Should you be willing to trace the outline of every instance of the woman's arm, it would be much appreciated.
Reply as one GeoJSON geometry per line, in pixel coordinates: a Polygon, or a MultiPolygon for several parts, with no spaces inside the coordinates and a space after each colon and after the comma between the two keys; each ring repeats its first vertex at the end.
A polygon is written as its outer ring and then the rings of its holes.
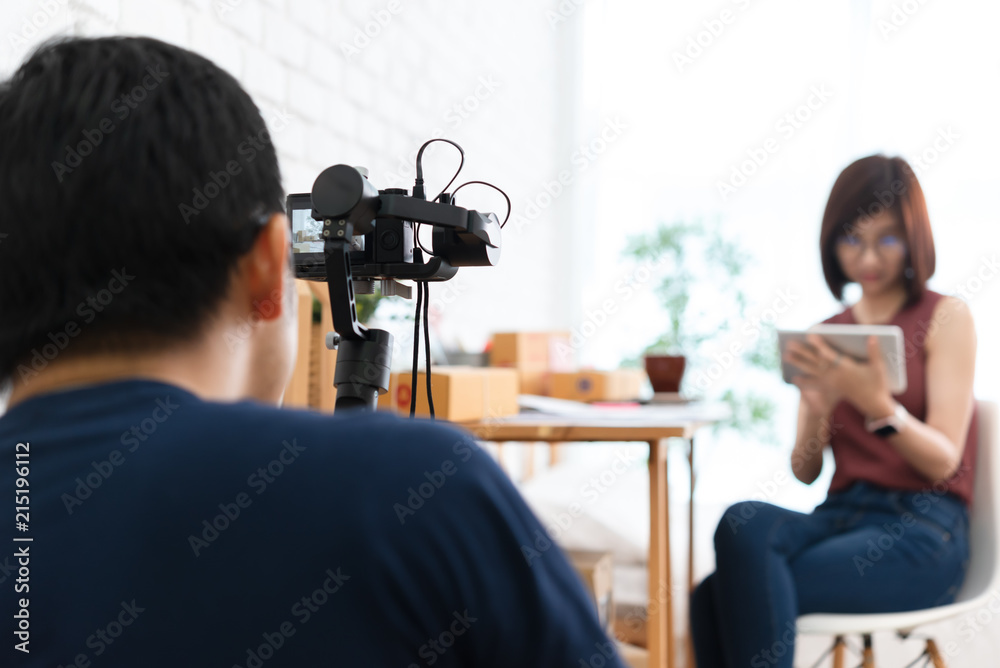
{"type": "MultiPolygon", "coordinates": [[[[888,437],[887,441],[916,469],[930,481],[947,480],[958,472],[973,411],[973,385],[977,342],[973,319],[967,305],[959,298],[947,297],[938,302],[927,332],[925,381],[927,407],[926,418],[924,423],[912,416],[906,416],[902,432],[888,437]]],[[[887,405],[884,413],[869,416],[876,418],[891,414],[893,405],[887,405]]]]}
{"type": "MultiPolygon", "coordinates": [[[[946,480],[958,472],[973,410],[973,387],[976,347],[975,329],[971,314],[966,304],[958,298],[946,297],[939,301],[926,328],[925,353],[926,420],[922,422],[913,416],[907,416],[902,432],[888,437],[887,444],[895,448],[906,461],[931,482],[946,480]]],[[[869,362],[857,362],[836,352],[819,337],[812,335],[807,337],[809,346],[791,342],[784,357],[808,374],[795,382],[803,392],[803,400],[810,399],[817,393],[842,397],[866,417],[877,419],[892,415],[897,404],[891,395],[875,337],[869,337],[869,362]]],[[[801,408],[796,451],[800,452],[802,434],[814,434],[816,427],[805,422],[801,408]]],[[[818,464],[802,465],[803,474],[811,474],[818,464]]],[[[823,414],[815,400],[812,413],[823,414]]],[[[800,480],[811,482],[808,476],[795,473],[800,480]]]]}
{"type": "Polygon", "coordinates": [[[818,477],[823,467],[823,451],[829,443],[831,433],[827,417],[816,413],[810,406],[808,401],[803,396],[800,400],[796,440],[791,456],[791,465],[793,473],[797,479],[806,484],[812,484],[818,477]]]}
{"type": "MultiPolygon", "coordinates": [[[[800,388],[800,402],[795,445],[790,459],[794,476],[805,484],[812,484],[818,477],[823,467],[823,453],[834,432],[830,420],[833,410],[844,397],[837,388],[818,382],[813,378],[798,376],[793,379],[793,383],[800,388]]],[[[797,342],[793,341],[789,343],[790,350],[786,351],[786,358],[790,361],[804,348],[797,342]]]]}

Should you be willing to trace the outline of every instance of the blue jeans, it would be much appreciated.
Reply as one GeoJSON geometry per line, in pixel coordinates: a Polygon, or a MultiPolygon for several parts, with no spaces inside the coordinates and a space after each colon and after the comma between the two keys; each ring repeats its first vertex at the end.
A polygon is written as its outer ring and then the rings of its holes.
{"type": "Polygon", "coordinates": [[[692,595],[690,608],[692,635],[698,668],[792,668],[797,616],[812,613],[873,613],[906,611],[952,603],[965,577],[969,556],[967,509],[963,502],[952,494],[929,489],[923,492],[894,491],[859,481],[846,490],[832,494],[809,515],[757,501],[740,502],[726,510],[715,534],[716,571],[702,582],[692,595]]]}

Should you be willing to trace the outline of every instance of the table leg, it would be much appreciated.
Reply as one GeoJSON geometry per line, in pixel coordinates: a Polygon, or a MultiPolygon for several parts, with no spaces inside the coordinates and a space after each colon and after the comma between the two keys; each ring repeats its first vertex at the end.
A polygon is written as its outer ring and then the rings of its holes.
{"type": "Polygon", "coordinates": [[[526,444],[525,443],[523,452],[526,457],[522,470],[521,482],[525,482],[529,480],[534,476],[535,460],[535,442],[530,442],[526,444]]]}
{"type": "Polygon", "coordinates": [[[669,541],[669,512],[667,486],[667,468],[666,461],[667,449],[664,442],[652,440],[649,444],[650,528],[648,604],[647,609],[647,630],[649,657],[649,666],[657,668],[675,668],[673,609],[669,541]]]}
{"type": "MultiPolygon", "coordinates": [[[[688,562],[687,566],[688,594],[688,601],[695,588],[694,571],[694,492],[696,479],[694,465],[694,437],[692,436],[688,441],[689,487],[688,539],[688,562]]],[[[685,653],[686,659],[685,664],[686,668],[696,668],[690,625],[688,623],[685,635],[685,653]]]]}
{"type": "Polygon", "coordinates": [[[549,468],[555,467],[559,463],[561,452],[560,450],[561,446],[561,442],[553,442],[549,441],[549,468]]]}

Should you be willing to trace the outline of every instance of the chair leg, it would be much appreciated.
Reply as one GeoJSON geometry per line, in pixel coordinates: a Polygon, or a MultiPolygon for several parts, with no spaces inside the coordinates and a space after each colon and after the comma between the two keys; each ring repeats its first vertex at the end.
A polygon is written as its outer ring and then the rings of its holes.
{"type": "Polygon", "coordinates": [[[935,668],[947,668],[945,661],[939,652],[935,642],[931,639],[927,639],[926,652],[931,659],[935,668]]]}
{"type": "Polygon", "coordinates": [[[875,665],[873,653],[871,635],[866,633],[863,637],[864,643],[862,668],[875,668],[875,665]]]}
{"type": "Polygon", "coordinates": [[[844,668],[845,648],[846,647],[843,636],[836,636],[834,643],[833,668],[844,668]]]}

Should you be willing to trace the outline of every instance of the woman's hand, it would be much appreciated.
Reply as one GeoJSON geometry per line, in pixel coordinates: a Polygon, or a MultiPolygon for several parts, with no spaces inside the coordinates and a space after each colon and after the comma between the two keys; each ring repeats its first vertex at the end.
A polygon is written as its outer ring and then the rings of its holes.
{"type": "Polygon", "coordinates": [[[822,417],[827,417],[841,399],[847,400],[862,414],[869,417],[883,417],[892,413],[895,403],[890,392],[887,375],[876,337],[870,336],[868,340],[868,362],[859,362],[831,348],[818,334],[807,334],[808,346],[794,340],[789,342],[783,359],[799,368],[805,375],[796,377],[794,380],[810,410],[822,417]]]}
{"type": "Polygon", "coordinates": [[[842,398],[836,390],[828,387],[815,379],[804,376],[797,376],[793,378],[793,383],[800,389],[801,397],[806,404],[811,414],[821,418],[828,418],[842,398]]]}

